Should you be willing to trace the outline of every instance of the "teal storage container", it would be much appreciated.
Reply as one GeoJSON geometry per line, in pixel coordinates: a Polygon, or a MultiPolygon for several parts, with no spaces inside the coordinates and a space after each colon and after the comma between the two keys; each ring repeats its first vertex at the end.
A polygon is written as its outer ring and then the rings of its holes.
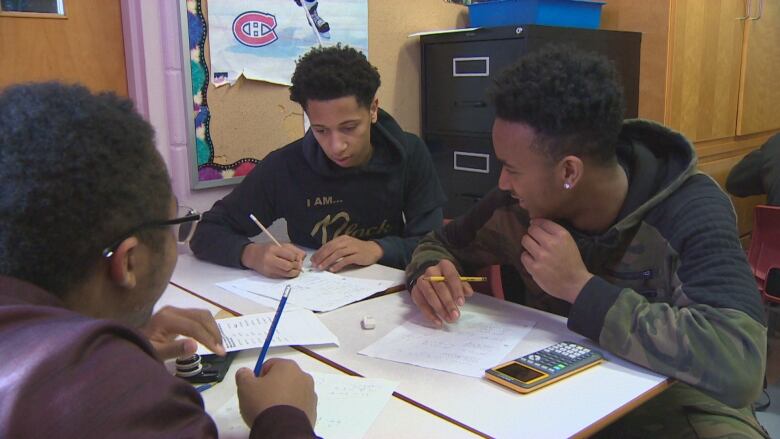
{"type": "Polygon", "coordinates": [[[589,0],[489,0],[469,5],[469,19],[471,27],[487,27],[522,24],[533,24],[597,29],[600,24],[601,9],[605,2],[589,0]]]}

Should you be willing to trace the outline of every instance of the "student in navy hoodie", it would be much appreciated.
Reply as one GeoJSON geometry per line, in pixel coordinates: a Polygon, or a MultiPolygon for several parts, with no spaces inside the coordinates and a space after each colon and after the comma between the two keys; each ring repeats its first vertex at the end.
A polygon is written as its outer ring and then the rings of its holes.
{"type": "Polygon", "coordinates": [[[350,47],[338,45],[312,49],[299,60],[292,77],[291,100],[300,104],[311,122],[311,127],[301,139],[272,152],[229,194],[205,213],[191,243],[192,250],[198,258],[226,266],[249,268],[269,277],[296,277],[300,272],[304,252],[299,246],[318,249],[311,258],[316,268],[337,272],[350,265],[364,266],[378,263],[399,268],[405,267],[420,237],[442,225],[442,208],[445,198],[426,146],[419,137],[404,131],[392,117],[380,108],[376,93],[380,83],[379,74],[362,53],[350,47]],[[262,232],[250,218],[251,213],[266,227],[281,217],[287,221],[287,231],[292,244],[254,243],[248,238],[262,232]]]}

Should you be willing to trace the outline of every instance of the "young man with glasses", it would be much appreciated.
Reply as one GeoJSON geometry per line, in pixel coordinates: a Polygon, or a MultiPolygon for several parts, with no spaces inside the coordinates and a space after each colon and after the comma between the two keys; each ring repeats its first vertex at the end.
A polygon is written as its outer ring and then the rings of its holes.
{"type": "MultiPolygon", "coordinates": [[[[216,437],[217,431],[194,387],[168,373],[161,361],[194,353],[197,340],[216,353],[224,355],[219,329],[207,311],[167,307],[153,315],[153,306],[167,286],[177,258],[176,241],[187,242],[200,216],[197,212],[176,205],[164,163],[154,147],[152,127],[133,110],[131,103],[112,94],[93,95],[83,87],[50,83],[13,86],[0,93],[0,327],[0,412],[0,437],[216,437]]],[[[251,436],[312,437],[317,404],[312,379],[292,361],[273,359],[265,363],[261,378],[244,368],[236,376],[241,414],[252,429],[251,436]]]]}

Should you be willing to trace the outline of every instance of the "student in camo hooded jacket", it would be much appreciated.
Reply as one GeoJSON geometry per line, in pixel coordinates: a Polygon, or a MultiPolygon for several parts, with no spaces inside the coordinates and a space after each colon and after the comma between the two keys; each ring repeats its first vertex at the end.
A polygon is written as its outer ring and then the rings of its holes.
{"type": "Polygon", "coordinates": [[[613,67],[605,59],[564,48],[552,48],[526,56],[500,76],[492,92],[497,114],[492,133],[496,157],[504,164],[497,189],[487,195],[471,212],[421,240],[406,271],[413,302],[437,326],[458,320],[460,307],[472,293],[470,286],[457,280],[458,273],[493,264],[513,264],[519,271],[527,289],[524,304],[568,317],[568,328],[595,341],[605,350],[676,380],[675,384],[598,434],[602,437],[769,437],[754,415],[751,404],[761,391],[766,358],[766,331],[759,294],[738,239],[734,209],[726,195],[711,178],[697,171],[694,148],[682,135],[649,121],[622,121],[622,96],[613,67]],[[420,276],[445,275],[447,282],[431,283],[420,276]]]}

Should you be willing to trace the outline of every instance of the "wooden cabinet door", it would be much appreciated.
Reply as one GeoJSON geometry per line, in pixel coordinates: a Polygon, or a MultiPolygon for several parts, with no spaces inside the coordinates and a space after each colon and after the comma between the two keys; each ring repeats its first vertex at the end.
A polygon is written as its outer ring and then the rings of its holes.
{"type": "Polygon", "coordinates": [[[642,32],[640,64],[639,117],[664,123],[668,61],[670,18],[672,0],[610,0],[602,7],[601,27],[606,29],[642,32]]]}
{"type": "Polygon", "coordinates": [[[33,81],[59,80],[68,83],[79,82],[96,91],[111,90],[123,96],[128,96],[123,36],[120,7],[120,0],[64,0],[65,18],[42,18],[33,14],[23,15],[0,12],[0,88],[10,84],[33,81]]]}
{"type": "Polygon", "coordinates": [[[772,130],[780,128],[780,88],[777,83],[780,76],[780,3],[776,0],[753,0],[751,15],[756,18],[759,14],[759,9],[763,9],[760,19],[748,19],[746,24],[743,65],[737,127],[737,134],[740,135],[772,130]],[[764,4],[759,7],[759,2],[764,4]]]}
{"type": "Polygon", "coordinates": [[[671,127],[680,131],[692,141],[699,141],[733,136],[736,131],[744,21],[736,18],[746,15],[744,0],[678,0],[672,3],[670,38],[670,56],[665,123],[671,127]]]}

